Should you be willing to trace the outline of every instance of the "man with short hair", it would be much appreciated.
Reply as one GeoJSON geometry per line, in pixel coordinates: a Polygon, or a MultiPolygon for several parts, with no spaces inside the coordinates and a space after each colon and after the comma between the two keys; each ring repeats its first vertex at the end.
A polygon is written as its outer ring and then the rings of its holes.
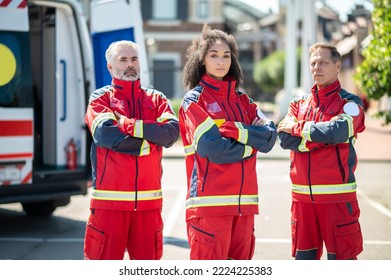
{"type": "Polygon", "coordinates": [[[338,77],[341,67],[341,56],[333,45],[326,43],[317,43],[310,48],[310,68],[315,84],[312,88],[310,95],[297,98],[291,102],[286,116],[279,124],[277,129],[281,147],[291,150],[291,157],[290,175],[292,183],[291,227],[292,239],[292,256],[298,259],[321,259],[324,241],[328,259],[356,259],[358,254],[363,250],[363,240],[359,222],[360,210],[357,199],[356,190],[356,183],[354,174],[357,164],[357,158],[353,144],[357,138],[357,134],[364,131],[364,112],[361,98],[342,89],[338,77]]]}
{"type": "Polygon", "coordinates": [[[157,260],[161,258],[163,250],[162,195],[161,183],[162,169],[161,163],[162,157],[162,147],[169,147],[177,141],[179,133],[178,121],[172,108],[170,101],[159,91],[145,88],[140,85],[140,69],[138,49],[138,45],[130,41],[119,41],[111,44],[106,51],[107,66],[112,78],[112,84],[96,90],[91,94],[85,120],[92,135],[91,158],[93,182],[92,198],[90,205],[91,211],[86,228],[84,254],[86,259],[103,259],[122,260],[126,249],[130,259],[157,260]]]}

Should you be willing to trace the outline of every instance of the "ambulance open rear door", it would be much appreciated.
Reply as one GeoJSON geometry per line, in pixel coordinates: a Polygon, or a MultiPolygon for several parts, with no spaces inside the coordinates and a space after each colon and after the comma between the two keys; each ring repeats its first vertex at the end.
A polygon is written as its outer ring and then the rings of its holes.
{"type": "MultiPolygon", "coordinates": [[[[77,10],[77,2],[70,0],[59,1],[21,0],[0,0],[0,152],[0,203],[21,202],[25,211],[33,215],[47,215],[52,213],[56,207],[68,204],[72,195],[87,194],[87,182],[90,177],[87,155],[87,132],[84,119],[87,98],[88,98],[84,55],[85,49],[81,41],[80,20],[82,16],[81,9],[77,10]],[[78,146],[77,157],[77,168],[72,170],[67,169],[65,148],[72,138],[78,146]]],[[[87,26],[84,20],[85,31],[87,26]]]]}
{"type": "Polygon", "coordinates": [[[32,166],[34,151],[33,125],[34,121],[33,107],[29,100],[32,94],[32,83],[30,74],[31,70],[30,64],[23,57],[29,58],[29,52],[24,43],[28,43],[28,32],[29,28],[27,2],[21,1],[4,1],[0,2],[0,91],[0,188],[5,188],[9,186],[17,184],[26,185],[32,183],[32,166]],[[13,20],[16,16],[17,21],[13,20]]]}

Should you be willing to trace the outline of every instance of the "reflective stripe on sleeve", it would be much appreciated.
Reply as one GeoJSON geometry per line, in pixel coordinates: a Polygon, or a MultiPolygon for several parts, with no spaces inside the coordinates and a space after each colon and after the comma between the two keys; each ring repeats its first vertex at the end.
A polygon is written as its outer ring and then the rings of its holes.
{"type": "Polygon", "coordinates": [[[149,155],[150,153],[150,146],[147,140],[143,140],[142,147],[141,145],[140,154],[138,155],[142,156],[149,155]]]}
{"type": "Polygon", "coordinates": [[[115,115],[111,112],[107,112],[105,113],[101,113],[96,116],[93,121],[91,127],[92,134],[94,137],[94,133],[97,126],[101,123],[108,120],[112,120],[116,121],[115,115]]]}
{"type": "Polygon", "coordinates": [[[242,196],[234,195],[228,196],[215,196],[195,197],[189,198],[186,202],[186,209],[193,208],[201,207],[224,206],[231,206],[240,204],[241,205],[258,205],[258,195],[240,195],[242,196]]]}
{"type": "Polygon", "coordinates": [[[189,146],[185,146],[184,149],[185,156],[187,156],[191,155],[195,153],[195,150],[193,146],[191,145],[187,145],[189,146]]]}
{"type": "Polygon", "coordinates": [[[347,114],[344,114],[340,115],[344,121],[345,119],[348,125],[348,138],[352,137],[354,134],[353,117],[347,114]]]}
{"type": "Polygon", "coordinates": [[[176,120],[176,121],[178,120],[176,116],[173,114],[168,112],[164,112],[158,119],[157,117],[157,121],[158,123],[162,123],[167,120],[176,120]]]}
{"type": "Polygon", "coordinates": [[[203,136],[202,135],[205,133],[215,125],[215,122],[209,116],[208,118],[196,128],[194,135],[194,147],[196,151],[197,149],[199,139],[203,136]]]}
{"type": "Polygon", "coordinates": [[[243,144],[247,144],[248,138],[248,130],[244,128],[242,123],[238,122],[234,122],[236,127],[238,128],[238,137],[237,141],[243,144]]]}
{"type": "Polygon", "coordinates": [[[134,125],[133,136],[139,138],[143,138],[143,120],[136,120],[134,125]]]}
{"type": "Polygon", "coordinates": [[[357,187],[356,183],[351,183],[347,184],[327,185],[312,185],[311,188],[311,193],[310,190],[310,186],[304,185],[299,185],[293,184],[292,187],[292,192],[302,194],[335,194],[348,193],[355,192],[357,187]]]}
{"type": "Polygon", "coordinates": [[[302,140],[298,148],[299,151],[302,152],[308,152],[309,150],[306,146],[307,140],[304,138],[302,138],[302,140]]]}
{"type": "Polygon", "coordinates": [[[243,158],[249,157],[252,153],[253,152],[253,148],[250,146],[245,145],[244,148],[245,148],[243,158]]]}
{"type": "MultiPolygon", "coordinates": [[[[136,199],[136,192],[132,191],[127,192],[121,191],[96,190],[92,190],[92,197],[95,199],[101,200],[122,201],[135,201],[136,199]]],[[[152,190],[150,191],[138,191],[137,194],[137,200],[141,201],[142,200],[152,200],[161,199],[162,197],[162,191],[160,190],[152,190]]]]}
{"type": "Polygon", "coordinates": [[[314,121],[307,121],[309,122],[305,122],[303,129],[301,133],[301,136],[308,141],[312,141],[311,138],[310,131],[311,133],[311,127],[314,123],[314,121]]]}

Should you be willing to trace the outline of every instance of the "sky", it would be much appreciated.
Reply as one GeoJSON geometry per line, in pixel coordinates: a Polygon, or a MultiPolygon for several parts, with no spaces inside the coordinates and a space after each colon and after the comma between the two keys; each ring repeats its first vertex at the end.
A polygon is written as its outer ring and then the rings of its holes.
{"type": "MultiPolygon", "coordinates": [[[[355,6],[355,4],[363,4],[367,9],[372,10],[373,6],[371,1],[365,0],[326,0],[329,6],[330,6],[340,14],[340,19],[345,22],[346,16],[355,6]]],[[[266,13],[271,9],[274,13],[278,13],[278,4],[279,0],[240,0],[257,8],[266,13]]]]}

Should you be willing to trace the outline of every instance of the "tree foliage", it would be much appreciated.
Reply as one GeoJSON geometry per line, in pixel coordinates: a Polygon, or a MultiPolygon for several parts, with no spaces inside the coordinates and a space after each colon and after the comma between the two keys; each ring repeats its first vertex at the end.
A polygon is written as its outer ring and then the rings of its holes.
{"type": "MultiPolygon", "coordinates": [[[[354,77],[356,82],[369,99],[378,100],[384,96],[391,97],[391,0],[373,0],[374,9],[372,15],[372,19],[374,28],[372,34],[372,39],[368,46],[363,51],[364,60],[361,65],[357,68],[357,73],[354,77]]],[[[391,123],[391,111],[389,107],[386,111],[379,111],[378,115],[383,118],[386,124],[391,123]]]]}
{"type": "MultiPolygon", "coordinates": [[[[274,52],[265,58],[261,60],[255,65],[253,73],[253,78],[257,85],[257,86],[265,96],[270,98],[275,96],[280,90],[284,88],[284,82],[285,60],[285,50],[279,50],[274,52]]],[[[298,81],[299,81],[300,71],[300,59],[299,61],[300,53],[300,47],[297,53],[298,81]]]]}

